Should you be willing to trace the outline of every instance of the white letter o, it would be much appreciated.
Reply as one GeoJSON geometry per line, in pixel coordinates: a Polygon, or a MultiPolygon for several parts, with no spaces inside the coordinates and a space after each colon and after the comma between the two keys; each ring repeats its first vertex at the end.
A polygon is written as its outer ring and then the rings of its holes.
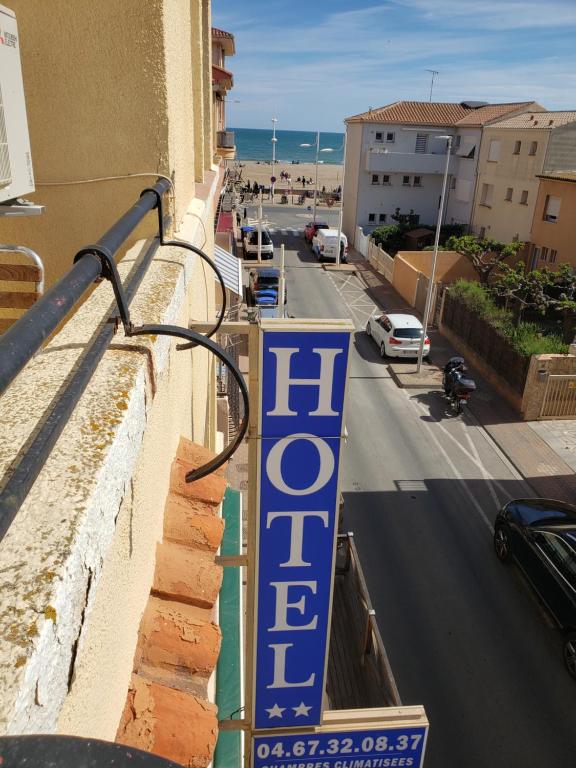
{"type": "Polygon", "coordinates": [[[313,494],[325,486],[333,475],[335,463],[333,452],[329,445],[321,438],[308,434],[296,434],[279,440],[269,452],[266,462],[266,471],[269,478],[275,488],[282,492],[290,495],[299,496],[313,494]],[[320,461],[320,468],[316,479],[309,487],[301,489],[295,489],[288,486],[282,477],[281,465],[284,452],[288,445],[297,440],[306,440],[312,443],[317,449],[320,461]]]}

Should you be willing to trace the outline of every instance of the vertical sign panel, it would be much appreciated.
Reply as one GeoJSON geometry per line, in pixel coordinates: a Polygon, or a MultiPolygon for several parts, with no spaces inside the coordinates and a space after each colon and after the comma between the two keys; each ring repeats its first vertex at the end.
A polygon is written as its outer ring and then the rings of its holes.
{"type": "Polygon", "coordinates": [[[342,323],[329,331],[326,326],[308,330],[263,330],[261,338],[261,434],[259,458],[259,495],[257,560],[254,710],[254,728],[305,727],[319,724],[321,719],[329,636],[338,499],[338,477],[351,326],[342,323]]]}

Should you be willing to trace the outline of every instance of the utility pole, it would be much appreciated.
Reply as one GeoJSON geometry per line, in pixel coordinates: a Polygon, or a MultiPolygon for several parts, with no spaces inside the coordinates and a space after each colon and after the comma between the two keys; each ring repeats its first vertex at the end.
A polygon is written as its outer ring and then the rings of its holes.
{"type": "Polygon", "coordinates": [[[429,99],[430,103],[432,101],[432,97],[434,81],[436,75],[440,72],[432,69],[427,69],[426,71],[430,73],[431,73],[431,81],[429,99]]]}

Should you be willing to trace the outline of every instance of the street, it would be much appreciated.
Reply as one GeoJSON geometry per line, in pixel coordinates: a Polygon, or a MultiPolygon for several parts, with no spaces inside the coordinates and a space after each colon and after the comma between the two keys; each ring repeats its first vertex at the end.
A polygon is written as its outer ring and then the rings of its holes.
{"type": "MultiPolygon", "coordinates": [[[[430,768],[552,768],[574,764],[576,752],[576,731],[573,720],[576,686],[562,665],[561,638],[515,568],[502,565],[493,554],[492,526],[497,509],[509,498],[535,495],[470,413],[458,419],[448,415],[440,391],[398,389],[372,340],[364,332],[365,323],[375,306],[358,276],[323,270],[301,236],[274,236],[278,264],[280,242],[285,244],[288,311],[294,317],[350,317],[355,326],[348,400],[348,436],[342,471],[345,529],[353,532],[381,632],[404,704],[424,704],[431,725],[425,764],[430,768]]],[[[284,227],[274,210],[268,219],[284,227]]],[[[325,218],[323,209],[316,218],[325,218]]]]}

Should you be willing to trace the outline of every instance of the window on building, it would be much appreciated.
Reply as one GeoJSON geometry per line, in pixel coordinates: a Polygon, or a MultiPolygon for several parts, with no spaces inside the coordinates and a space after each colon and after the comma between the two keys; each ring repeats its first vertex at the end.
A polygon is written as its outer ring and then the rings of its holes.
{"type": "Polygon", "coordinates": [[[518,155],[520,154],[521,146],[522,142],[520,140],[516,140],[514,144],[514,147],[513,154],[518,155]]]}
{"type": "Polygon", "coordinates": [[[549,249],[546,247],[542,247],[541,249],[540,256],[540,260],[545,261],[547,261],[548,257],[548,253],[549,249]]]}
{"type": "Polygon", "coordinates": [[[561,202],[561,198],[548,195],[546,197],[544,209],[544,219],[545,221],[554,223],[558,220],[559,216],[561,202]]]}
{"type": "Polygon", "coordinates": [[[500,153],[500,147],[501,143],[500,140],[491,140],[489,148],[488,159],[489,162],[498,162],[500,153]]]}
{"type": "Polygon", "coordinates": [[[512,201],[513,193],[513,188],[507,188],[505,198],[506,201],[512,201]]]}
{"type": "Polygon", "coordinates": [[[494,187],[492,184],[488,184],[484,183],[482,186],[480,204],[491,208],[493,197],[493,193],[494,187]]]}
{"type": "Polygon", "coordinates": [[[390,175],[386,175],[385,173],[382,178],[382,184],[385,185],[390,185],[390,175]]]}
{"type": "Polygon", "coordinates": [[[382,223],[386,222],[386,214],[384,213],[380,213],[378,219],[380,223],[382,223]]]}
{"type": "Polygon", "coordinates": [[[486,233],[486,229],[484,226],[480,228],[479,234],[479,238],[481,239],[485,238],[486,233]]]}
{"type": "Polygon", "coordinates": [[[377,174],[373,174],[372,177],[372,185],[376,185],[379,184],[379,175],[377,174]]]}
{"type": "Polygon", "coordinates": [[[410,184],[410,176],[406,176],[408,175],[404,176],[403,177],[403,185],[409,186],[410,184]]]}
{"type": "Polygon", "coordinates": [[[416,141],[415,152],[418,153],[426,153],[427,151],[428,134],[422,134],[418,133],[416,137],[416,141]]]}
{"type": "Polygon", "coordinates": [[[383,140],[383,136],[382,132],[376,132],[375,135],[375,141],[378,142],[382,142],[383,140]]]}
{"type": "Polygon", "coordinates": [[[555,263],[557,258],[557,251],[556,249],[552,249],[550,252],[549,259],[550,263],[555,263]]]}
{"type": "Polygon", "coordinates": [[[529,204],[528,203],[528,191],[524,189],[521,193],[520,200],[520,204],[525,205],[529,204]]]}
{"type": "Polygon", "coordinates": [[[417,187],[421,187],[422,185],[421,180],[421,176],[414,176],[413,183],[413,185],[417,187]]]}
{"type": "Polygon", "coordinates": [[[368,219],[369,223],[371,223],[375,222],[376,216],[376,214],[375,213],[371,213],[369,214],[368,215],[368,219]]]}
{"type": "Polygon", "coordinates": [[[532,251],[531,268],[533,271],[537,266],[538,262],[540,258],[540,248],[536,246],[534,246],[532,251]]]}
{"type": "Polygon", "coordinates": [[[391,143],[395,142],[395,133],[393,132],[387,132],[386,135],[386,142],[391,143]]]}
{"type": "Polygon", "coordinates": [[[458,150],[460,148],[461,140],[461,135],[459,134],[455,136],[454,145],[454,150],[458,150]]]}
{"type": "Polygon", "coordinates": [[[457,189],[456,188],[456,177],[454,176],[452,177],[451,178],[450,185],[450,189],[453,190],[457,189]]]}
{"type": "Polygon", "coordinates": [[[530,145],[529,155],[536,155],[538,146],[538,142],[536,141],[532,141],[530,145]]]}

